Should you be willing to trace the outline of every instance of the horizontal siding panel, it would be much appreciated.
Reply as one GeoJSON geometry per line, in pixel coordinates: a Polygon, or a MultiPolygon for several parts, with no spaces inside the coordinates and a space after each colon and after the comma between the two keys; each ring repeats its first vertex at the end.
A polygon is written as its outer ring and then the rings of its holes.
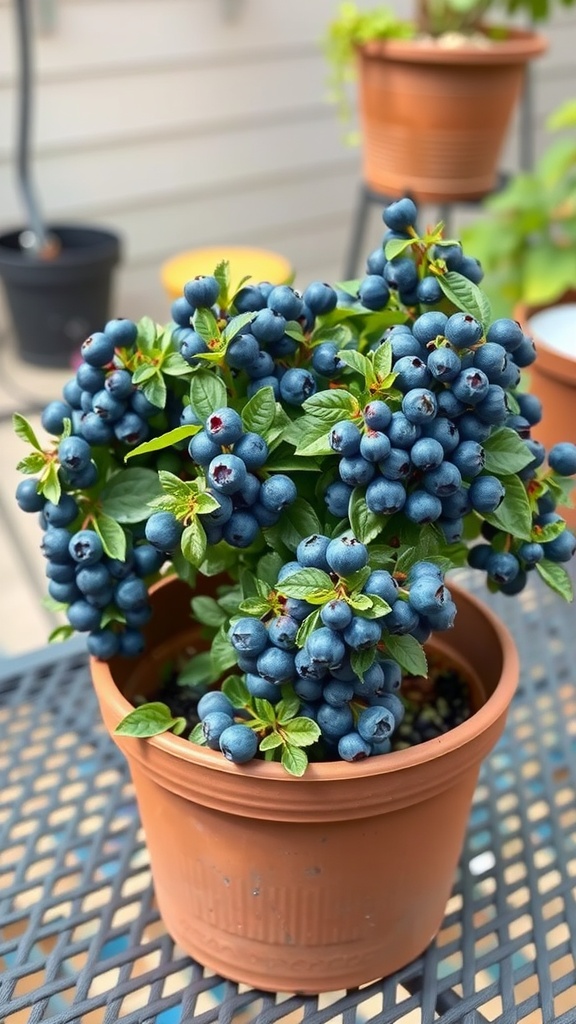
{"type": "MultiPolygon", "coordinates": [[[[321,116],[306,121],[284,118],[281,124],[275,122],[206,137],[164,139],[160,141],[118,145],[96,153],[82,150],[68,152],[63,156],[44,155],[37,162],[36,172],[44,207],[54,219],[74,215],[87,210],[101,211],[111,207],[119,208],[124,203],[134,207],[175,190],[230,186],[252,179],[256,180],[307,168],[311,173],[316,166],[339,161],[346,152],[329,110],[321,116]]],[[[9,198],[3,209],[17,208],[12,168],[4,164],[0,169],[0,196],[9,198]]]]}
{"type": "MultiPolygon", "coordinates": [[[[163,135],[179,132],[187,136],[206,130],[214,133],[222,123],[224,129],[237,119],[243,123],[255,123],[262,117],[276,116],[279,120],[299,109],[322,105],[326,98],[325,70],[315,53],[302,53],[242,64],[224,76],[218,65],[206,67],[183,66],[159,71],[143,71],[127,76],[115,74],[99,79],[84,77],[72,85],[58,81],[42,83],[35,94],[35,150],[84,145],[109,145],[144,136],[153,139],[160,125],[163,135]]],[[[11,152],[10,143],[15,134],[16,100],[13,90],[0,89],[0,124],[9,126],[0,143],[0,160],[11,152]]]]}
{"type": "Polygon", "coordinates": [[[210,194],[175,198],[147,207],[145,216],[141,208],[115,212],[114,219],[115,227],[126,239],[126,256],[129,261],[143,261],[160,255],[166,258],[180,251],[206,245],[229,244],[252,245],[265,234],[273,244],[275,233],[288,224],[297,224],[304,229],[308,218],[322,216],[339,218],[350,210],[356,198],[358,176],[356,163],[347,162],[341,165],[319,167],[314,173],[300,174],[292,179],[274,180],[240,190],[225,190],[216,195],[210,194]]]}
{"type": "MultiPolygon", "coordinates": [[[[68,0],[57,0],[57,28],[49,34],[35,36],[35,61],[40,75],[82,75],[91,69],[117,68],[156,63],[179,57],[218,63],[225,72],[228,61],[269,49],[304,45],[321,40],[327,25],[339,6],[331,0],[237,0],[237,16],[227,19],[224,15],[226,4],[218,0],[68,0]]],[[[14,18],[11,2],[0,5],[0,67],[2,76],[11,76],[15,73],[14,18]]],[[[362,6],[370,7],[368,0],[362,0],[362,6]]]]}

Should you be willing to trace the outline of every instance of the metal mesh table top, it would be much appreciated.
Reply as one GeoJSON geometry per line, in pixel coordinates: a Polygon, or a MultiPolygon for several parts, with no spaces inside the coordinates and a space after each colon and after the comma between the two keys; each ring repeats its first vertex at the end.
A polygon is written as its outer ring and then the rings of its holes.
{"type": "Polygon", "coordinates": [[[515,599],[486,597],[513,632],[521,652],[522,678],[503,739],[483,766],[458,873],[440,934],[424,956],[393,976],[360,989],[315,997],[264,994],[226,981],[190,960],[167,936],[155,906],[145,846],[125,762],[101,725],[81,643],[72,642],[5,663],[0,672],[0,1021],[9,1024],[35,1021],[140,1024],[253,1022],[403,1024],[481,1024],[485,1021],[576,1024],[576,616],[573,608],[535,584],[515,599]]]}

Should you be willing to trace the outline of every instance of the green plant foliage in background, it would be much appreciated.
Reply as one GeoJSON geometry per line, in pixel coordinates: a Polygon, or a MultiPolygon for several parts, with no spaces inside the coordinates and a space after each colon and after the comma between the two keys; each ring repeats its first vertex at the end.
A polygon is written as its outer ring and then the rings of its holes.
{"type": "Polygon", "coordinates": [[[538,161],[533,171],[521,173],[514,177],[503,191],[485,201],[481,217],[462,232],[464,244],[475,252],[485,272],[483,287],[489,296],[496,315],[509,316],[519,301],[533,306],[550,304],[576,285],[576,98],[566,102],[552,114],[547,123],[548,130],[555,132],[569,131],[550,143],[538,161]]]}

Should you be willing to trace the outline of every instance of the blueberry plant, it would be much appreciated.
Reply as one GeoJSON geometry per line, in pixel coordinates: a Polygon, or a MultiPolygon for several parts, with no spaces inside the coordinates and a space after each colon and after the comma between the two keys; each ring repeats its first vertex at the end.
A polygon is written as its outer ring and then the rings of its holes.
{"type": "MultiPolygon", "coordinates": [[[[192,616],[204,631],[206,648],[182,671],[180,684],[196,693],[199,722],[189,736],[240,764],[256,757],[280,761],[291,774],[302,775],[310,758],[357,760],[386,752],[406,710],[399,690],[403,675],[426,675],[425,643],[434,632],[451,628],[457,610],[444,577],[449,570],[467,565],[484,573],[490,589],[517,595],[533,571],[567,600],[573,596],[566,564],[575,552],[576,540],[555,508],[565,500],[576,471],[576,445],[562,442],[548,452],[530,436],[542,413],[538,400],[523,388],[522,371],[536,358],[533,342],[512,319],[493,319],[480,283],[482,268],[456,241],[443,238],[442,224],[419,232],[414,202],[404,198],[386,208],[384,243],[369,256],[364,278],[334,287],[316,280],[301,294],[290,286],[243,282],[232,288],[227,263],[187,283],[167,326],[116,318],[84,342],[77,372],[41,414],[46,443],[20,414],[13,419],[17,434],[32,448],[18,465],[25,475],[15,497],[22,510],[39,515],[50,602],[68,617],[54,638],[81,631],[94,658],[130,657],[144,652],[150,585],[163,575],[177,574],[189,585],[192,616]]],[[[156,700],[133,710],[118,729],[139,736],[186,729],[186,721],[156,700]]]]}

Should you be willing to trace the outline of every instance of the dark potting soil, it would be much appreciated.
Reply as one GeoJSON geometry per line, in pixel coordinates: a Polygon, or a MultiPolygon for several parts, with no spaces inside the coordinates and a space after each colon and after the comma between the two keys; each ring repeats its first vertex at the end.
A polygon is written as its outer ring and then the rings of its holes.
{"type": "MultiPolygon", "coordinates": [[[[405,717],[392,738],[392,750],[401,750],[438,737],[460,724],[470,717],[473,711],[469,684],[463,674],[429,653],[428,658],[429,668],[428,677],[404,675],[399,694],[405,706],[405,717]]],[[[196,709],[199,697],[198,692],[178,684],[178,675],[175,671],[166,681],[155,698],[169,706],[172,715],[186,718],[187,726],[182,735],[187,736],[199,720],[196,709]]]]}

